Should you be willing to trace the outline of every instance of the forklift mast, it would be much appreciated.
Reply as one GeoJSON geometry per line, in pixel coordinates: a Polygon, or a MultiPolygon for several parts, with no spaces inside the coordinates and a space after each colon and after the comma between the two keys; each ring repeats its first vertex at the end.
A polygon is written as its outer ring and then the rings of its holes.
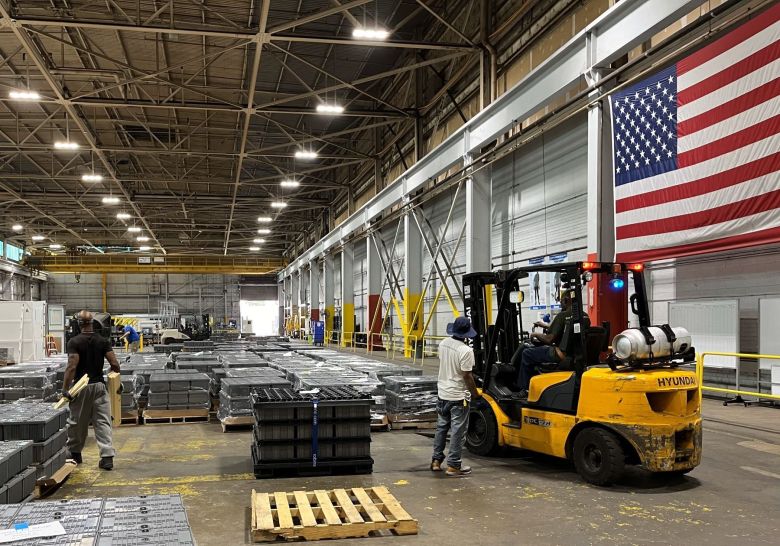
{"type": "Polygon", "coordinates": [[[470,319],[477,335],[472,341],[472,345],[475,357],[475,375],[485,384],[491,368],[497,362],[509,362],[517,348],[521,338],[520,323],[520,304],[509,301],[508,295],[519,290],[518,279],[514,272],[500,270],[495,272],[466,274],[463,279],[465,315],[470,319]],[[493,317],[488,315],[488,310],[492,308],[492,291],[495,291],[497,306],[495,324],[491,324],[493,317]]]}

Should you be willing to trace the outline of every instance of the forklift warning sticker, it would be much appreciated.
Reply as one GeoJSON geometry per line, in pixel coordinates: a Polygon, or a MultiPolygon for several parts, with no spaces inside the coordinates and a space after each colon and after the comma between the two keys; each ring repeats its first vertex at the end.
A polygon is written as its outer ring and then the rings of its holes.
{"type": "Polygon", "coordinates": [[[551,428],[551,421],[548,420],[530,416],[524,416],[523,420],[526,424],[539,426],[547,428],[551,428]]]}

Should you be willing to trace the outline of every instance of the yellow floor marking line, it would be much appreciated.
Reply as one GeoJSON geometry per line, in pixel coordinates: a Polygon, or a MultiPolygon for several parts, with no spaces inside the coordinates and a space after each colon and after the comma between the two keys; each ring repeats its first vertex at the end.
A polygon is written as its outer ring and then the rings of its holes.
{"type": "Polygon", "coordinates": [[[151,485],[168,485],[201,483],[227,481],[255,480],[254,474],[250,473],[244,473],[242,474],[210,475],[182,476],[174,477],[164,476],[144,479],[132,480],[98,480],[93,483],[92,486],[109,487],[138,486],[151,485]]]}
{"type": "Polygon", "coordinates": [[[758,451],[762,452],[776,455],[780,455],[780,445],[776,444],[769,443],[758,440],[752,440],[748,441],[738,442],[737,445],[758,451]]]}
{"type": "Polygon", "coordinates": [[[739,467],[743,470],[764,476],[771,477],[776,479],[780,479],[780,474],[778,474],[764,470],[745,466],[739,467]]]}
{"type": "Polygon", "coordinates": [[[138,452],[142,451],[144,444],[144,440],[141,438],[129,438],[125,440],[120,449],[120,451],[125,452],[138,452]]]}

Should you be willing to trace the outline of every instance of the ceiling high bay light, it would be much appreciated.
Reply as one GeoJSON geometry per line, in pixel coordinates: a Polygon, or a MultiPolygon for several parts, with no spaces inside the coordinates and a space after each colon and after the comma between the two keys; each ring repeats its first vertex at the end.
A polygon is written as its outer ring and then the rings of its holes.
{"type": "Polygon", "coordinates": [[[389,33],[387,30],[379,28],[370,28],[358,27],[353,29],[352,36],[357,39],[374,40],[380,41],[385,40],[389,37],[389,33]]]}
{"type": "Polygon", "coordinates": [[[316,108],[317,113],[323,114],[334,115],[338,115],[343,113],[345,109],[343,105],[333,104],[319,103],[316,108]]]}

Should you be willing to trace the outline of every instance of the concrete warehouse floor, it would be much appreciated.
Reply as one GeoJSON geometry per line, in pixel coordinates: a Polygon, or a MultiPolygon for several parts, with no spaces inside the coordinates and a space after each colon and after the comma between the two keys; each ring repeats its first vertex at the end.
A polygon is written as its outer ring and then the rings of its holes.
{"type": "Polygon", "coordinates": [[[93,441],[84,453],[85,462],[52,498],[70,498],[179,492],[184,498],[195,537],[200,546],[248,544],[250,491],[254,488],[267,491],[387,485],[422,526],[419,536],[340,540],[328,544],[409,545],[472,544],[490,540],[491,544],[709,544],[776,544],[780,526],[776,511],[780,503],[780,431],[775,408],[723,406],[713,401],[705,401],[705,422],[704,460],[688,477],[660,480],[638,471],[631,472],[618,486],[603,489],[586,485],[566,462],[521,452],[510,458],[467,458],[474,468],[472,477],[451,478],[428,471],[431,441],[426,435],[405,431],[374,433],[372,451],[375,462],[374,475],[270,480],[253,480],[250,452],[251,431],[223,433],[219,424],[154,425],[121,427],[115,431],[116,471],[105,472],[97,470],[97,453],[93,441]]]}

